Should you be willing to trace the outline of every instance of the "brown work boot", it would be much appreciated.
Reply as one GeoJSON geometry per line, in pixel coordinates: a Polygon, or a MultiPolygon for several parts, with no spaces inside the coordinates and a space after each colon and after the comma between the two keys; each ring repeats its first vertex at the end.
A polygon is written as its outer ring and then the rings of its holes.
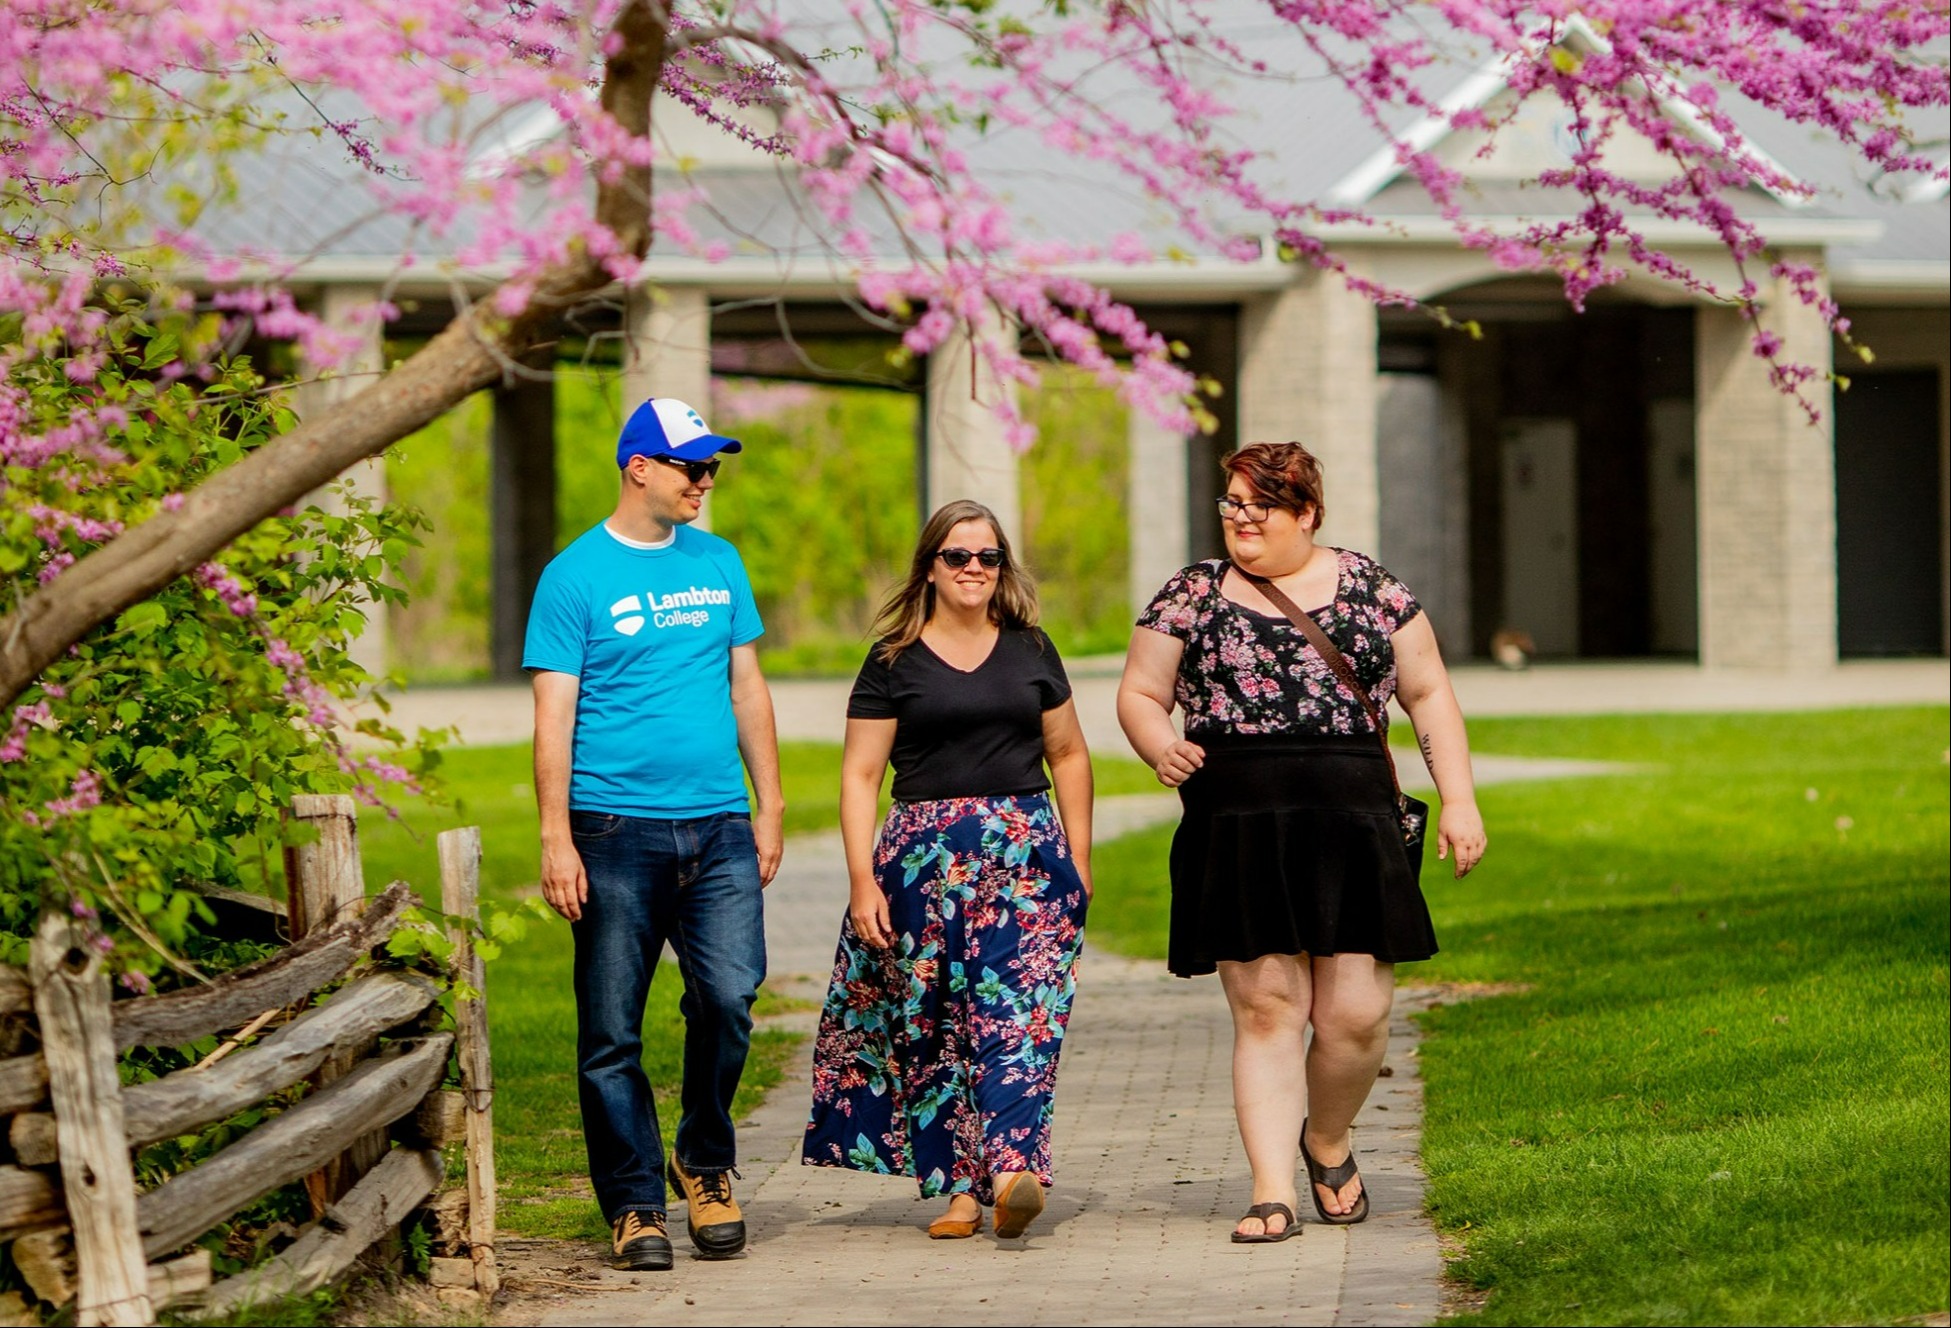
{"type": "Polygon", "coordinates": [[[668,1237],[665,1214],[660,1212],[631,1210],[623,1213],[612,1224],[613,1247],[612,1266],[618,1269],[638,1271],[663,1271],[673,1268],[673,1248],[668,1237]]]}
{"type": "Polygon", "coordinates": [[[667,1166],[668,1179],[684,1196],[687,1202],[687,1231],[699,1257],[706,1259],[725,1259],[739,1254],[746,1245],[746,1231],[741,1211],[731,1192],[730,1180],[738,1174],[731,1169],[693,1173],[686,1169],[673,1152],[667,1166]]]}

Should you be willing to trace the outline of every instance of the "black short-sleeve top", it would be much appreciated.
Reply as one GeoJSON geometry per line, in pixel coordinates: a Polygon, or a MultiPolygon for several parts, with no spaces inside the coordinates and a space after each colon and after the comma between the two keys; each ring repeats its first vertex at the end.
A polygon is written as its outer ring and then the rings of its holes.
{"type": "MultiPolygon", "coordinates": [[[[1216,558],[1191,565],[1170,578],[1136,623],[1186,642],[1174,693],[1186,716],[1186,736],[1286,734],[1367,734],[1373,727],[1363,706],[1286,617],[1264,614],[1224,598],[1220,589],[1227,561],[1216,558]]],[[[1354,551],[1338,550],[1338,586],[1332,603],[1310,612],[1367,687],[1387,729],[1387,704],[1397,684],[1392,635],[1422,611],[1408,590],[1373,559],[1354,551]]]]}
{"type": "Polygon", "coordinates": [[[1056,648],[1041,629],[1002,630],[989,656],[973,670],[965,672],[945,662],[920,640],[905,650],[890,665],[880,660],[878,643],[861,666],[847,709],[848,718],[897,720],[892,756],[894,799],[906,802],[963,797],[1000,797],[1041,793],[1050,787],[1043,765],[1042,715],[1068,701],[1072,692],[1056,648]]]}

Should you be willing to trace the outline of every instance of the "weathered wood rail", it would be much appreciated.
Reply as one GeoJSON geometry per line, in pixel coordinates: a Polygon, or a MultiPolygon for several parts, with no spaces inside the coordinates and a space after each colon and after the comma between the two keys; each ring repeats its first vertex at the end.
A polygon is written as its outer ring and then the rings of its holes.
{"type": "Polygon", "coordinates": [[[191,1316],[231,1314],[257,1301],[309,1293],[343,1275],[364,1252],[420,1213],[446,1219],[435,1239],[449,1251],[434,1270],[443,1295],[485,1298],[496,1290],[490,1070],[481,963],[465,925],[478,921],[479,830],[449,831],[438,838],[443,910],[454,917],[454,1031],[438,1029],[440,986],[425,977],[369,962],[416,901],[405,881],[365,899],[351,798],[310,796],[294,799],[293,817],[316,826],[317,836],[286,855],[292,945],[258,963],[196,988],[116,1002],[85,923],[59,913],[45,916],[33,941],[28,973],[0,965],[0,1026],[11,1048],[37,1038],[39,1048],[0,1058],[0,1192],[0,1237],[35,1297],[53,1310],[73,1301],[76,1324],[153,1324],[160,1308],[191,1316]],[[213,1282],[209,1250],[185,1247],[265,1195],[303,1180],[315,1218],[286,1249],[248,1272],[213,1282]],[[139,1194],[131,1155],[150,1145],[193,1132],[302,1085],[302,1096],[198,1164],[139,1194]],[[121,1085],[118,1055],[137,1046],[177,1047],[226,1032],[231,1035],[198,1063],[147,1083],[121,1085]],[[441,1147],[451,1142],[466,1148],[466,1192],[428,1207],[446,1172],[441,1147]],[[458,1064],[459,1092],[442,1087],[458,1064]],[[346,979],[322,1004],[316,995],[346,979]]]}

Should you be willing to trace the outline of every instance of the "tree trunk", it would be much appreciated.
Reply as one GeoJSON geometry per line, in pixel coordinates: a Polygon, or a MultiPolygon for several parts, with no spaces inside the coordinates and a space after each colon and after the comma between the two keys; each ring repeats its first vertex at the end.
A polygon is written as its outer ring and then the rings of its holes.
{"type": "MultiPolygon", "coordinates": [[[[472,393],[497,381],[538,339],[553,317],[611,286],[609,271],[585,255],[543,273],[523,313],[508,321],[493,315],[493,299],[483,299],[380,381],[208,478],[174,511],[161,511],[79,560],[0,619],[0,710],[10,706],[44,669],[90,630],[203,563],[264,519],[438,417],[472,393]]],[[[666,32],[661,7],[633,0],[619,14],[614,30],[619,47],[607,60],[600,102],[632,137],[648,134],[653,95],[666,57],[666,32]]],[[[630,168],[597,183],[594,214],[616,234],[618,251],[640,257],[649,249],[651,192],[648,168],[630,168]]]]}

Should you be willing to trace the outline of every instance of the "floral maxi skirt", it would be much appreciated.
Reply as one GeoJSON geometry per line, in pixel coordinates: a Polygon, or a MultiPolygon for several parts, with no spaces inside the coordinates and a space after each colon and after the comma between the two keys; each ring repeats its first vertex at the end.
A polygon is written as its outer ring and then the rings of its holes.
{"type": "Polygon", "coordinates": [[[845,918],[814,1054],[812,1109],[802,1153],[805,1163],[916,1177],[924,1196],[961,1192],[992,1203],[991,1174],[1029,1170],[1051,1184],[1050,1126],[1058,1057],[1070,1010],[1086,907],[1085,893],[1047,795],[896,803],[874,850],[877,879],[888,900],[894,946],[868,947],[845,918]]]}

